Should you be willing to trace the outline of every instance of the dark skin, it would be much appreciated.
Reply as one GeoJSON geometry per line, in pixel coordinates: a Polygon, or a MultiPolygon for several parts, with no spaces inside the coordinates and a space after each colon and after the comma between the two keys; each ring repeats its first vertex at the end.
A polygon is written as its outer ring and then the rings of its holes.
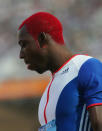
{"type": "MultiPolygon", "coordinates": [[[[71,51],[67,49],[67,48],[64,44],[63,46],[58,44],[52,39],[50,35],[46,34],[45,33],[42,39],[42,35],[39,35],[38,40],[39,44],[39,48],[37,47],[36,42],[32,36],[28,33],[26,27],[24,26],[18,33],[18,42],[21,47],[20,56],[21,59],[24,59],[24,62],[27,64],[28,68],[28,69],[36,71],[41,74],[46,71],[49,70],[53,73],[67,61],[73,56],[73,52],[72,54],[71,51]]],[[[102,131],[102,107],[101,105],[99,106],[94,106],[88,109],[90,118],[92,125],[94,131],[102,131]]]]}
{"type": "Polygon", "coordinates": [[[42,73],[48,70],[49,70],[53,73],[60,67],[69,59],[73,56],[73,54],[67,50],[66,45],[62,46],[58,44],[47,34],[46,33],[46,38],[42,43],[41,39],[39,43],[40,48],[39,48],[36,46],[34,38],[28,33],[25,26],[18,32],[18,40],[19,38],[18,42],[21,47],[20,56],[21,59],[24,59],[24,62],[28,65],[28,69],[37,71],[38,73],[42,73]]]}
{"type": "Polygon", "coordinates": [[[99,106],[95,106],[91,107],[88,109],[90,117],[90,118],[92,125],[94,131],[102,131],[102,106],[101,105],[99,106]]]}

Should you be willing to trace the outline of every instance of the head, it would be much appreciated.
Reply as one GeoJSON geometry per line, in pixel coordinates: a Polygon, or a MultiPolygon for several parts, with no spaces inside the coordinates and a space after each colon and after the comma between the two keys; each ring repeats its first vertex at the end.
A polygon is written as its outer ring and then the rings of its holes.
{"type": "Polygon", "coordinates": [[[53,56],[53,50],[54,50],[56,45],[64,45],[63,34],[62,36],[63,32],[62,26],[59,20],[54,16],[48,13],[44,12],[40,12],[31,16],[24,21],[20,26],[18,30],[18,42],[21,47],[20,54],[20,58],[25,60],[23,61],[27,64],[28,68],[28,69],[38,71],[36,72],[42,73],[49,69],[49,67],[51,63],[51,56],[53,56]]]}

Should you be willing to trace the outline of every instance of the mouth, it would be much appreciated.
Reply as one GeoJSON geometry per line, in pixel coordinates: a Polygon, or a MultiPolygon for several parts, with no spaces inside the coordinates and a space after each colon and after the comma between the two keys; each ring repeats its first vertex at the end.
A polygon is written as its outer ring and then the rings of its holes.
{"type": "Polygon", "coordinates": [[[26,65],[30,64],[30,62],[24,59],[25,64],[28,64],[26,65]]]}
{"type": "Polygon", "coordinates": [[[30,65],[31,65],[29,61],[28,63],[28,61],[24,59],[24,63],[26,64],[28,69],[29,69],[30,65]]]}
{"type": "Polygon", "coordinates": [[[34,70],[35,69],[35,65],[36,64],[32,63],[32,61],[28,61],[27,59],[23,59],[27,69],[30,70],[34,70]]]}
{"type": "Polygon", "coordinates": [[[30,69],[31,64],[27,64],[27,68],[30,69]]]}
{"type": "Polygon", "coordinates": [[[27,65],[27,69],[30,69],[31,65],[30,63],[26,62],[24,63],[27,65]]]}

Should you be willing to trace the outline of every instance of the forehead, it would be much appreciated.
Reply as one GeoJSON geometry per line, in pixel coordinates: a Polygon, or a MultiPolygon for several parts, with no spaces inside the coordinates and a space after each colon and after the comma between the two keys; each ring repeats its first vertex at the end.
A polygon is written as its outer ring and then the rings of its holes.
{"type": "Polygon", "coordinates": [[[18,40],[20,41],[21,40],[33,40],[33,38],[27,31],[26,27],[24,26],[17,32],[18,36],[18,40]]]}

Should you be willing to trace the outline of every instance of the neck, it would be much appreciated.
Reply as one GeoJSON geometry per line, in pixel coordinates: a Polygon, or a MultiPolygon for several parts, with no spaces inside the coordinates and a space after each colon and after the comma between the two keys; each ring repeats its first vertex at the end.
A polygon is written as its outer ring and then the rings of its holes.
{"type": "Polygon", "coordinates": [[[53,51],[53,55],[50,60],[51,62],[49,68],[52,74],[58,70],[61,66],[71,58],[74,54],[70,51],[64,46],[60,46],[62,47],[55,49],[55,51],[53,51]]]}

